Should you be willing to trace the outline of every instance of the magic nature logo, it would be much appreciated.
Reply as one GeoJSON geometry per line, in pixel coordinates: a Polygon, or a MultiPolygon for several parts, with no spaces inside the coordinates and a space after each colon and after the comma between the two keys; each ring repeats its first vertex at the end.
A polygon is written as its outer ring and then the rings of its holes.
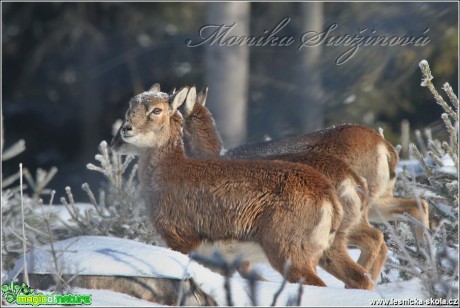
{"type": "Polygon", "coordinates": [[[10,304],[39,306],[40,305],[92,305],[92,296],[83,294],[65,294],[65,295],[56,293],[50,294],[41,294],[43,293],[34,294],[35,289],[29,287],[24,281],[21,285],[12,281],[8,284],[2,284],[2,298],[10,304]]]}

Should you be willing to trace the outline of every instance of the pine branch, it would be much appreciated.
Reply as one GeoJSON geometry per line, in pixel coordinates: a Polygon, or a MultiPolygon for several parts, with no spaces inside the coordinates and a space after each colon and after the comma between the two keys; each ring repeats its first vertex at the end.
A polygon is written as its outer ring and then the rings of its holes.
{"type": "Polygon", "coordinates": [[[451,107],[447,104],[434,87],[433,83],[431,81],[434,77],[432,76],[430,68],[427,61],[423,60],[418,64],[421,69],[424,78],[422,79],[421,86],[426,87],[428,88],[433,95],[436,101],[445,111],[450,116],[454,119],[458,119],[456,114],[451,107]]]}
{"type": "MultiPolygon", "coordinates": [[[[2,152],[2,161],[5,161],[20,154],[21,153],[26,149],[25,143],[26,142],[22,139],[15,143],[10,147],[2,152]]],[[[3,129],[2,132],[3,134],[3,129]]]]}

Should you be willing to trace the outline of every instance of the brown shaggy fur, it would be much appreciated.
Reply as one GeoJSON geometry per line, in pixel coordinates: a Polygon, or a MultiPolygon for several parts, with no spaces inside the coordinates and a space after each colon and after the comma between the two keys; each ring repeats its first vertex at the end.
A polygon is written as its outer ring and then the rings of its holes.
{"type": "MultiPolygon", "coordinates": [[[[261,246],[273,267],[281,273],[287,260],[292,263],[288,276],[288,281],[295,282],[302,278],[305,284],[324,286],[324,282],[316,275],[316,267],[320,258],[333,241],[343,217],[343,210],[333,186],[326,177],[311,167],[287,162],[203,160],[186,159],[182,139],[182,116],[175,110],[183,101],[188,90],[184,88],[169,101],[162,93],[146,92],[133,98],[120,131],[123,140],[136,148],[139,158],[139,172],[142,189],[151,219],[157,230],[171,248],[186,253],[196,248],[202,240],[235,240],[256,242],[261,246]]],[[[361,288],[372,288],[370,282],[361,288]]]]}
{"type": "MultiPolygon", "coordinates": [[[[403,199],[393,197],[393,191],[396,178],[396,168],[399,158],[393,146],[381,136],[371,129],[357,125],[344,124],[322,130],[302,135],[268,142],[245,145],[234,148],[228,151],[226,156],[233,158],[240,158],[252,155],[263,156],[310,151],[321,153],[327,153],[337,156],[347,163],[358,175],[366,179],[369,191],[369,200],[371,207],[369,214],[370,221],[381,222],[380,212],[387,221],[399,221],[404,220],[402,212],[408,213],[428,227],[428,205],[426,201],[421,202],[422,211],[420,211],[418,202],[414,199],[403,199]]],[[[416,234],[423,237],[423,230],[419,229],[416,234]]]]}
{"type": "MultiPolygon", "coordinates": [[[[259,157],[254,153],[247,153],[241,154],[241,159],[265,159],[289,161],[308,165],[320,171],[330,179],[339,195],[340,200],[344,207],[344,218],[340,226],[334,243],[326,253],[320,265],[348,286],[356,284],[354,279],[361,276],[353,273],[364,272],[349,256],[347,252],[346,243],[358,246],[362,252],[358,263],[367,271],[369,271],[373,279],[377,280],[386,259],[387,248],[384,241],[383,234],[378,230],[371,227],[368,221],[368,207],[367,196],[368,192],[366,182],[354,173],[346,163],[335,156],[329,154],[305,151],[301,153],[272,155],[259,157]],[[332,263],[326,261],[330,259],[335,260],[341,258],[347,270],[343,271],[332,263]]],[[[182,110],[185,118],[184,133],[184,142],[189,145],[187,154],[196,157],[207,157],[218,156],[221,151],[222,144],[218,134],[211,114],[204,105],[207,90],[199,94],[196,101],[191,93],[195,93],[192,87],[182,110]]]]}
{"type": "MultiPolygon", "coordinates": [[[[333,155],[347,163],[356,174],[367,181],[370,207],[369,212],[370,221],[380,223],[384,219],[391,221],[405,221],[403,213],[408,213],[426,226],[429,227],[429,213],[428,202],[421,200],[421,211],[417,200],[413,199],[394,198],[393,193],[399,156],[392,145],[380,135],[371,129],[360,125],[343,124],[307,134],[277,140],[243,145],[230,149],[225,153],[225,157],[235,159],[260,158],[267,156],[296,153],[315,152],[333,155]]],[[[199,104],[192,105],[185,113],[189,115],[186,119],[186,126],[190,128],[184,132],[186,144],[194,144],[197,146],[188,146],[187,154],[193,157],[210,157],[221,152],[222,143],[216,131],[211,115],[203,103],[206,93],[202,93],[198,98],[199,104]],[[191,122],[198,123],[192,128],[191,122]]],[[[423,228],[417,228],[417,236],[423,239],[423,228]]]]}

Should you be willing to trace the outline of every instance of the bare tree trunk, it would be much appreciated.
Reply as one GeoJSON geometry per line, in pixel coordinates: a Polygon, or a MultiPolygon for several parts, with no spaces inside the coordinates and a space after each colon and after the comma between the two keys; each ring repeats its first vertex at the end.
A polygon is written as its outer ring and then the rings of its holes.
{"type": "Polygon", "coordinates": [[[3,153],[4,137],[3,119],[3,110],[1,110],[0,124],[1,130],[1,148],[0,153],[3,153]]]}
{"type": "Polygon", "coordinates": [[[100,142],[99,129],[100,124],[99,119],[101,111],[103,99],[101,97],[101,92],[98,83],[91,80],[87,80],[90,71],[93,69],[97,62],[96,52],[88,41],[81,50],[82,57],[81,60],[81,78],[83,78],[82,83],[81,105],[79,107],[80,120],[82,124],[82,133],[81,137],[83,146],[80,153],[80,159],[85,162],[93,156],[100,142]]]}
{"type": "MultiPolygon", "coordinates": [[[[303,120],[301,124],[304,132],[314,131],[324,127],[324,112],[323,93],[320,70],[318,64],[321,58],[321,46],[315,46],[301,50],[302,54],[300,58],[298,78],[298,83],[300,86],[301,102],[300,106],[301,114],[303,120]]],[[[305,2],[300,4],[300,13],[302,24],[300,25],[301,33],[312,31],[322,32],[323,24],[323,3],[319,2],[305,2]]]]}
{"type": "MultiPolygon", "coordinates": [[[[208,96],[209,108],[215,118],[217,127],[221,134],[225,146],[230,147],[238,145],[244,142],[246,138],[246,124],[247,96],[249,61],[249,51],[247,46],[230,46],[214,44],[213,46],[206,45],[206,57],[205,61],[206,69],[206,79],[209,86],[209,92],[208,96]]],[[[208,3],[207,8],[207,24],[227,25],[227,26],[237,23],[227,37],[234,36],[240,37],[247,36],[249,31],[250,3],[246,2],[222,2],[218,3],[208,3]]]]}
{"type": "Polygon", "coordinates": [[[410,134],[410,123],[407,119],[403,119],[401,123],[401,140],[400,138],[402,148],[401,149],[400,154],[400,158],[404,159],[408,159],[409,158],[409,154],[410,134]]]}

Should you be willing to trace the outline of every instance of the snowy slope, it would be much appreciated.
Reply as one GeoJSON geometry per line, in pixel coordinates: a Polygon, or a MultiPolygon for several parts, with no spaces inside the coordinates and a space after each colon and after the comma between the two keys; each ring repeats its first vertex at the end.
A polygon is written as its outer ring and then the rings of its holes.
{"type": "MultiPolygon", "coordinates": [[[[152,246],[130,240],[109,237],[91,236],[84,236],[55,243],[55,250],[59,251],[61,263],[67,272],[88,275],[148,276],[181,279],[185,277],[192,277],[200,288],[215,299],[219,305],[226,305],[223,277],[192,261],[185,255],[167,248],[152,246]]],[[[309,286],[303,286],[302,305],[311,306],[369,306],[371,299],[390,298],[404,299],[421,297],[420,285],[413,280],[400,285],[395,283],[378,285],[375,291],[354,290],[344,289],[343,284],[320,269],[319,274],[329,286],[325,288],[309,286]]],[[[135,306],[155,305],[150,303],[133,298],[129,296],[108,291],[97,290],[75,289],[76,293],[93,294],[93,305],[116,306],[135,306]]],[[[282,277],[267,265],[259,264],[255,266],[270,281],[258,283],[257,296],[259,305],[271,305],[274,295],[279,288],[282,277]]],[[[55,269],[50,253],[50,247],[45,245],[28,254],[29,271],[37,273],[53,273],[55,269]]],[[[231,289],[235,305],[250,305],[247,282],[236,274],[231,280],[231,289]]],[[[285,305],[289,297],[297,295],[298,285],[288,283],[277,301],[277,305],[285,305]]],[[[22,258],[17,261],[15,268],[9,273],[9,279],[15,276],[17,272],[22,270],[22,258]]],[[[356,250],[350,250],[356,259],[358,254],[356,250]]]]}

